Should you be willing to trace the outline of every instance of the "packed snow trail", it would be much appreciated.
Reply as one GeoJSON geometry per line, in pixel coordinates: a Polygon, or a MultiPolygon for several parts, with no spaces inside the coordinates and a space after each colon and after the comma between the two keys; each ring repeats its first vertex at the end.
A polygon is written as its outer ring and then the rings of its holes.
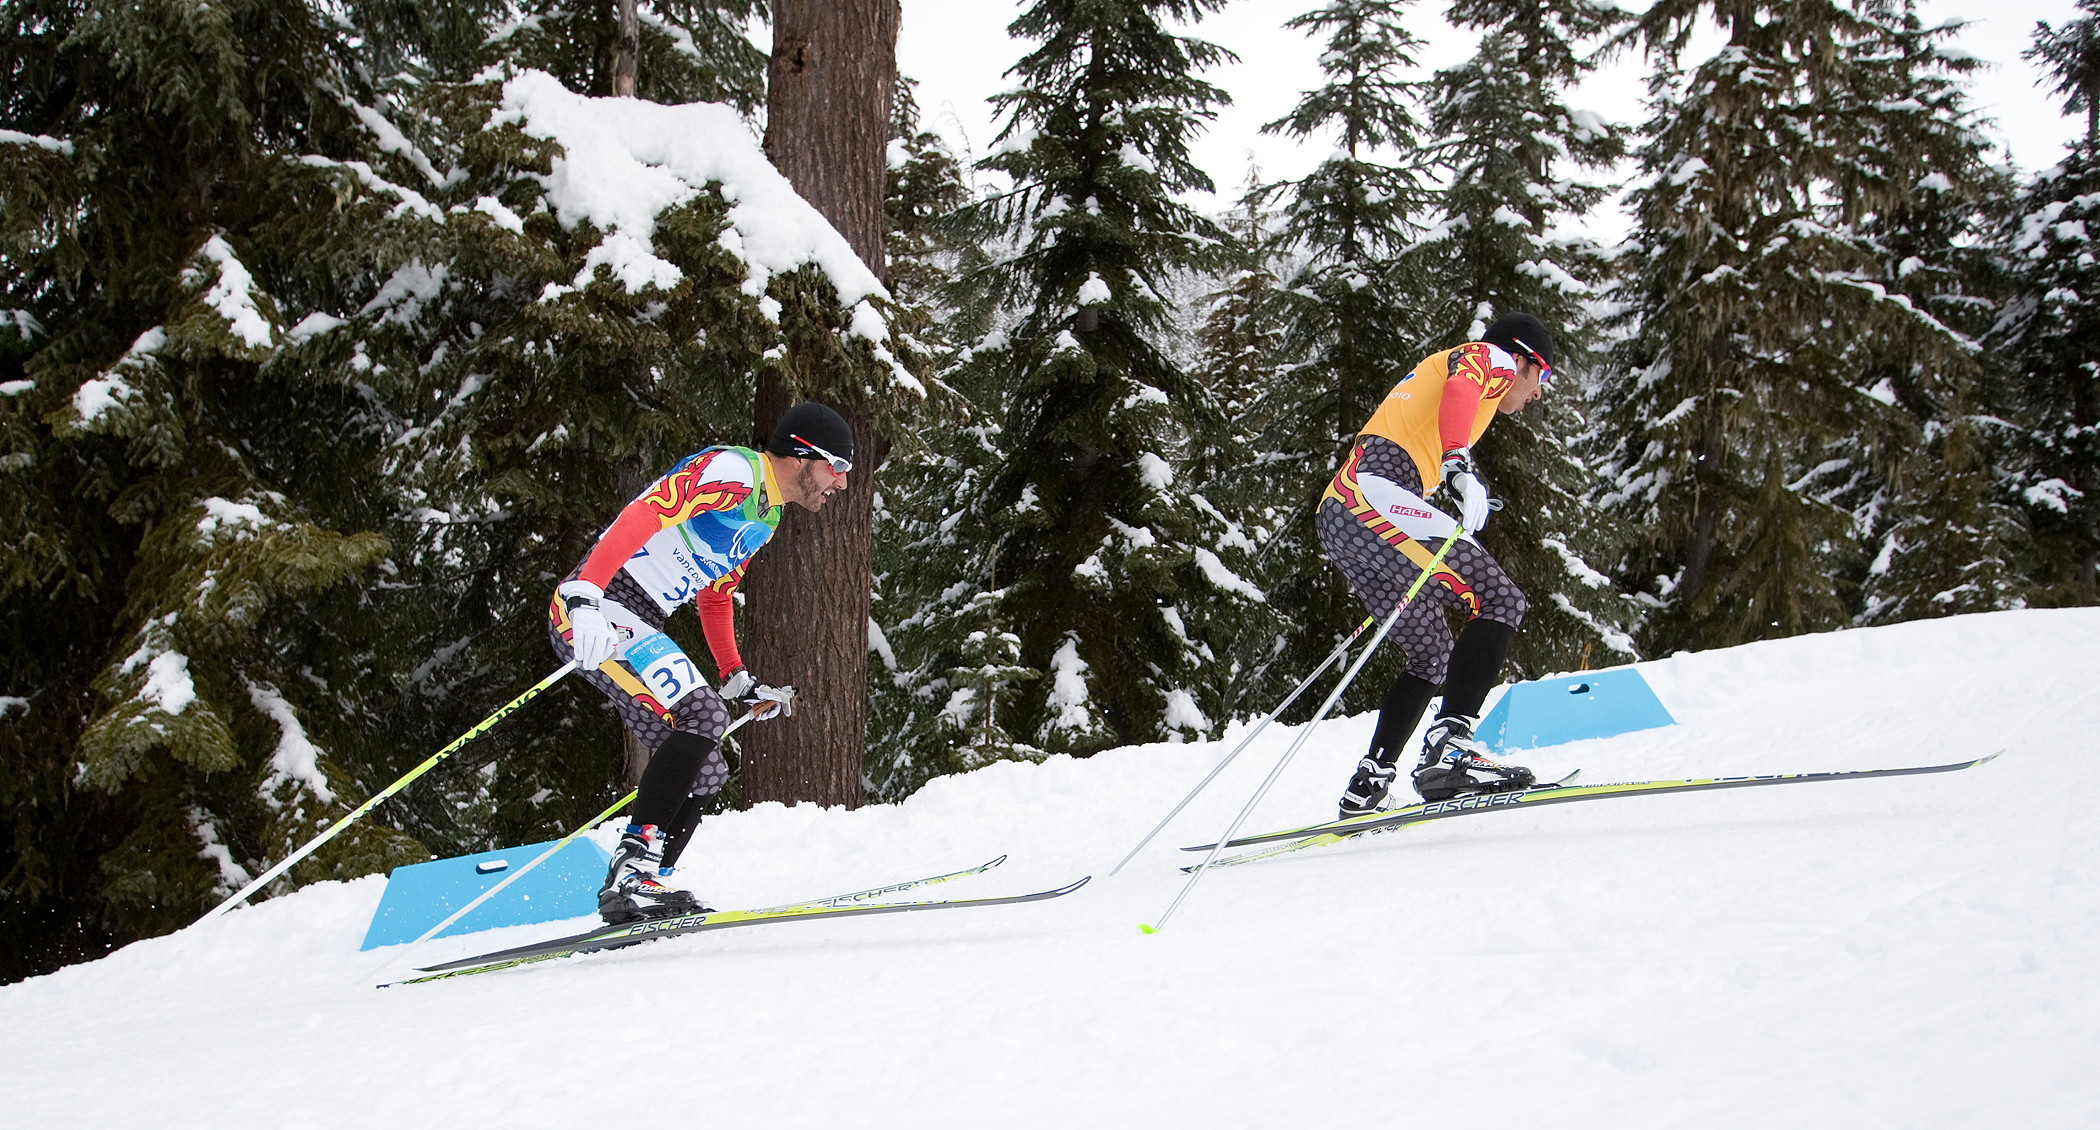
{"type": "MultiPolygon", "coordinates": [[[[581,1127],[653,1112],[724,1127],[1277,1127],[1359,1118],[1433,1127],[2071,1127],[2100,1125],[2100,783],[2100,609],[2001,613],[1764,643],[1641,665],[1679,726],[1528,752],[1521,760],[1551,778],[1579,766],[1590,782],[1940,764],[2010,750],[1991,764],[1958,774],[1628,799],[1443,821],[1211,876],[1158,936],[1136,930],[1179,890],[1185,845],[1216,837],[1295,733],[1275,726],[1113,881],[1105,871],[1236,742],[1140,747],[940,779],[904,804],[849,812],[768,806],[708,821],[681,869],[715,906],[767,906],[948,870],[1010,852],[1002,868],[943,888],[943,896],[980,897],[1043,889],[1095,872],[1087,889],[1051,903],[703,934],[453,981],[375,991],[360,941],[384,880],[322,885],[0,991],[0,1127],[581,1127]]],[[[1367,716],[1327,723],[1251,819],[1265,829],[1325,819],[1372,725],[1367,716]]],[[[413,955],[420,965],[581,929],[584,920],[437,939],[413,955]]]]}

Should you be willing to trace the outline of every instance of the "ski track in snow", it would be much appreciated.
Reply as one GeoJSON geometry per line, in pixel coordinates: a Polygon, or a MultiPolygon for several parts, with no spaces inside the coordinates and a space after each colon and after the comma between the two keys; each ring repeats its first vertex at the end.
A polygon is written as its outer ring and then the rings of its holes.
{"type": "MultiPolygon", "coordinates": [[[[901,898],[965,898],[1037,890],[1094,873],[1087,889],[1044,904],[722,931],[446,982],[375,990],[391,951],[357,952],[384,879],[325,884],[0,991],[0,1127],[577,1127],[657,1112],[681,1122],[722,1127],[1280,1127],[1333,1120],[1447,1127],[2100,1127],[2100,792],[2088,771],[2100,724],[2100,609],[1997,613],[1779,641],[1640,664],[1679,726],[1527,752],[1543,779],[1580,767],[1587,782],[1942,764],[2009,749],[1997,762],[1963,773],[1632,799],[1481,814],[1207,875],[1161,934],[1141,935],[1181,887],[1185,845],[1216,837],[1296,733],[1272,729],[1115,879],[1106,870],[1236,742],[1146,746],[938,780],[904,804],[849,812],[767,806],[708,821],[680,873],[719,907],[768,905],[937,873],[1011,853],[1000,869],[901,898]]],[[[1327,723],[1248,822],[1249,831],[1326,819],[1372,724],[1366,715],[1327,723]]],[[[414,954],[420,965],[585,928],[584,920],[439,939],[414,954]]]]}

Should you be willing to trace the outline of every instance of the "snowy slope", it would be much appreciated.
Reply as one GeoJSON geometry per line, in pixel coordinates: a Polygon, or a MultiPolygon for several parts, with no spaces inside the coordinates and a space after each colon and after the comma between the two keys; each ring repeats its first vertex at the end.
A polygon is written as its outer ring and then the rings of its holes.
{"type": "MultiPolygon", "coordinates": [[[[2008,748],[1998,762],[1960,774],[1609,801],[1469,817],[1209,875],[1162,934],[1140,934],[1180,889],[1184,845],[1220,832],[1292,735],[1270,732],[1119,877],[1105,872],[1235,741],[1202,746],[1148,746],[937,781],[905,804],[848,812],[768,806],[709,822],[682,870],[716,906],[771,905],[1013,856],[1002,869],[937,891],[944,898],[1020,892],[1097,874],[1078,895],[1039,905],[727,931],[442,983],[374,991],[385,952],[356,952],[384,880],[325,885],[0,991],[0,1127],[578,1127],[660,1112],[683,1124],[734,1127],[1275,1127],[1334,1123],[1450,1127],[2071,1127],[2100,1125],[2100,788],[2090,770],[2100,730],[2100,609],[2003,613],[1768,643],[1641,665],[1680,726],[1535,751],[1541,776],[1581,767],[1585,781],[1941,764],[2008,748]]],[[[1370,728],[1363,716],[1327,724],[1248,825],[1260,829],[1325,818],[1370,728]]],[[[520,927],[429,943],[417,964],[534,939],[560,928],[520,927]]]]}

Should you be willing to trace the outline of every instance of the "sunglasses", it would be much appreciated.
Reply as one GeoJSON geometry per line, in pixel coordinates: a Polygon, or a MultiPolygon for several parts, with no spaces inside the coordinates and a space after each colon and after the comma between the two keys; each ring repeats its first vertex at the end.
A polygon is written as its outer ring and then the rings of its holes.
{"type": "Polygon", "coordinates": [[[790,438],[815,452],[819,456],[826,460],[833,472],[838,475],[845,475],[852,470],[852,461],[836,455],[798,435],[790,433],[790,438]]]}
{"type": "Polygon", "coordinates": [[[1553,371],[1552,366],[1534,349],[1520,339],[1513,339],[1515,343],[1522,347],[1529,356],[1540,368],[1540,384],[1543,386],[1550,383],[1553,371]]]}

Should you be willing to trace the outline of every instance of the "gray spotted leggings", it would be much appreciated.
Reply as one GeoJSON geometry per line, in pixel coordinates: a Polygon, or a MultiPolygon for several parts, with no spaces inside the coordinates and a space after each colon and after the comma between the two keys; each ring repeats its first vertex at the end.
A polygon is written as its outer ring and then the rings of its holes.
{"type": "MultiPolygon", "coordinates": [[[[1425,585],[1390,633],[1405,651],[1407,672],[1435,686],[1443,683],[1454,640],[1445,611],[1453,609],[1518,628],[1529,608],[1528,599],[1489,553],[1470,539],[1462,539],[1446,554],[1431,582],[1425,585]]],[[[1343,573],[1371,616],[1380,623],[1396,608],[1422,570],[1406,555],[1351,516],[1341,503],[1331,498],[1324,501],[1316,518],[1316,532],[1331,563],[1343,573]]],[[[1392,478],[1419,494],[1419,477],[1408,463],[1405,482],[1395,473],[1392,478]]],[[[1432,553],[1441,546],[1427,546],[1432,553]]]]}
{"type": "MultiPolygon", "coordinates": [[[[667,708],[651,693],[634,667],[622,658],[606,665],[617,670],[611,674],[603,669],[578,672],[610,700],[625,724],[652,752],[661,751],[674,732],[690,734],[706,740],[709,752],[701,759],[690,787],[690,795],[706,797],[719,793],[729,780],[730,769],[718,745],[730,718],[725,704],[712,688],[700,684],[667,708]]],[[[665,618],[651,599],[623,572],[616,573],[606,592],[606,598],[645,622],[642,627],[660,631],[665,618]]],[[[549,607],[549,631],[555,652],[564,662],[574,657],[568,639],[566,608],[558,597],[549,607]]]]}

